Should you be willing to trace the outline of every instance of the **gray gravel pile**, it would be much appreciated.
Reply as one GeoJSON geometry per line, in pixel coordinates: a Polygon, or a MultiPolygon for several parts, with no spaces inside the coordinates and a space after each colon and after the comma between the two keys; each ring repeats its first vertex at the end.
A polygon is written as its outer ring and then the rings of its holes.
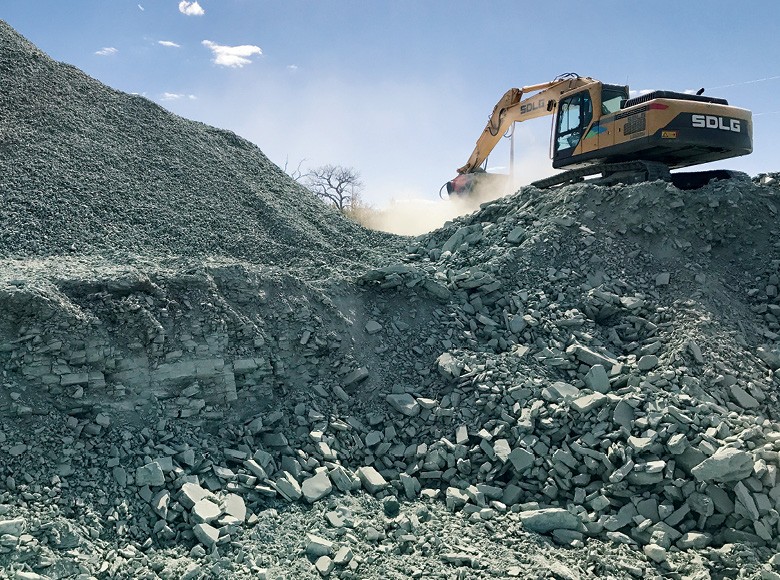
{"type": "MultiPolygon", "coordinates": [[[[684,192],[662,182],[613,187],[580,184],[554,190],[523,189],[423,237],[402,239],[359,233],[343,244],[367,243],[346,269],[331,268],[329,279],[316,269],[319,243],[302,205],[289,206],[301,235],[299,268],[289,270],[278,255],[258,256],[211,245],[162,252],[123,241],[63,253],[11,248],[0,264],[0,575],[23,578],[591,578],[780,578],[780,404],[778,397],[780,358],[780,227],[776,218],[780,192],[770,174],[684,192]]],[[[15,175],[15,212],[25,220],[46,204],[15,175]]],[[[176,147],[190,147],[205,128],[166,116],[166,122],[190,127],[176,147]]],[[[243,196],[224,198],[224,215],[246,213],[243,196]]],[[[42,249],[56,239],[34,229],[25,234],[42,249]]],[[[269,237],[286,218],[266,216],[261,235],[269,237]]],[[[336,220],[332,246],[354,228],[336,220]]],[[[290,181],[278,181],[286,198],[299,190],[290,181]]],[[[202,237],[221,234],[200,221],[202,237]]],[[[94,178],[87,162],[83,181],[94,178]]]]}
{"type": "Polygon", "coordinates": [[[379,243],[391,244],[390,237],[364,230],[323,205],[267,159],[255,145],[229,132],[177,117],[143,97],[112,90],[72,66],[55,62],[0,20],[0,206],[0,256],[42,256],[68,254],[221,255],[258,262],[290,265],[339,264],[359,258],[379,243]]]}

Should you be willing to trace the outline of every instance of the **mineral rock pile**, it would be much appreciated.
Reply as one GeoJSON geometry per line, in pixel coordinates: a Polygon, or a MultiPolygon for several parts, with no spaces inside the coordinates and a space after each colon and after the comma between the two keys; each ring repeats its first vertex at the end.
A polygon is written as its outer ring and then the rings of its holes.
{"type": "Polygon", "coordinates": [[[1,122],[0,291],[0,576],[24,578],[597,578],[780,578],[780,403],[778,399],[780,316],[780,191],[776,175],[724,181],[685,193],[664,182],[608,187],[583,184],[542,191],[531,186],[414,240],[367,232],[320,205],[248,143],[229,133],[175,117],[140,97],[114,92],[70,67],[53,62],[3,24],[0,28],[1,122]]]}

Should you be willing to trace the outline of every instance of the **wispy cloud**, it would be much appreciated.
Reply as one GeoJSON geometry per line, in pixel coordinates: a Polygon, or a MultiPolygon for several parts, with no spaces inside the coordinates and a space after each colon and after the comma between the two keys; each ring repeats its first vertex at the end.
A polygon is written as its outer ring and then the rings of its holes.
{"type": "Polygon", "coordinates": [[[656,89],[641,89],[639,90],[631,90],[629,91],[629,95],[632,99],[633,98],[647,94],[648,94],[654,91],[656,89]]]}
{"type": "Polygon", "coordinates": [[[160,97],[161,100],[170,101],[185,99],[194,100],[198,98],[195,95],[191,94],[164,92],[160,97]]]}
{"type": "Polygon", "coordinates": [[[96,55],[103,56],[112,56],[118,53],[118,49],[113,47],[105,47],[95,52],[96,55]]]}
{"type": "Polygon", "coordinates": [[[218,65],[229,67],[242,67],[252,62],[250,57],[262,54],[262,51],[258,46],[250,45],[228,46],[220,45],[208,40],[203,40],[202,44],[211,50],[214,57],[213,62],[218,65]]]}
{"type": "Polygon", "coordinates": [[[140,4],[137,5],[140,10],[143,11],[145,10],[143,6],[140,4]]]}
{"type": "Polygon", "coordinates": [[[180,13],[190,16],[200,16],[206,13],[197,1],[189,2],[185,0],[181,0],[178,5],[180,13]]]}
{"type": "Polygon", "coordinates": [[[178,48],[181,46],[180,45],[174,42],[165,40],[161,40],[157,42],[159,44],[166,47],[171,47],[178,48]]]}
{"type": "Polygon", "coordinates": [[[294,72],[298,70],[299,68],[297,65],[293,64],[286,66],[286,69],[294,72]]]}

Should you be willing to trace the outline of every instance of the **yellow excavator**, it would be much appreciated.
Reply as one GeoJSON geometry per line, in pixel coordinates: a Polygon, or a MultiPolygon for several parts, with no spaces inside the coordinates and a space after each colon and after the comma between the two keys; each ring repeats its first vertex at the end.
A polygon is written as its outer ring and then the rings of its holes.
{"type": "Polygon", "coordinates": [[[750,111],[728,105],[727,100],[703,95],[701,89],[696,95],[660,90],[629,99],[629,86],[607,84],[591,78],[568,73],[546,83],[511,89],[498,101],[467,163],[456,171],[460,174],[446,185],[449,195],[468,195],[484,182],[506,181],[507,176],[485,173],[487,158],[499,141],[516,123],[548,115],[554,115],[550,149],[553,168],[568,170],[531,184],[543,188],[580,181],[586,177],[601,174],[595,181],[601,184],[632,183],[663,178],[682,189],[695,189],[712,180],[733,177],[737,172],[726,170],[674,173],[670,170],[752,153],[752,117],[750,111]]]}

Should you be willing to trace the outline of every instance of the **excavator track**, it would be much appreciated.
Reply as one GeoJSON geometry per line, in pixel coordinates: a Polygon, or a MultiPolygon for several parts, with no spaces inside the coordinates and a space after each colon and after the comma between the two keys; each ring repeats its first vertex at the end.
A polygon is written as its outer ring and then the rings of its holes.
{"type": "Polygon", "coordinates": [[[583,181],[585,177],[601,174],[601,178],[593,180],[594,183],[602,185],[613,185],[619,183],[636,183],[646,181],[652,181],[660,179],[671,181],[671,176],[668,166],[658,162],[636,161],[600,164],[582,168],[565,171],[547,178],[533,182],[531,185],[541,189],[583,181]]]}
{"type": "Polygon", "coordinates": [[[584,181],[585,177],[601,174],[601,177],[588,181],[593,184],[604,185],[626,184],[650,181],[663,180],[671,183],[681,190],[693,190],[702,187],[713,180],[736,179],[749,178],[746,173],[730,170],[715,170],[695,172],[686,172],[670,173],[668,166],[662,163],[643,161],[630,161],[617,163],[601,164],[583,168],[566,171],[530,184],[536,187],[542,189],[584,181]]]}

